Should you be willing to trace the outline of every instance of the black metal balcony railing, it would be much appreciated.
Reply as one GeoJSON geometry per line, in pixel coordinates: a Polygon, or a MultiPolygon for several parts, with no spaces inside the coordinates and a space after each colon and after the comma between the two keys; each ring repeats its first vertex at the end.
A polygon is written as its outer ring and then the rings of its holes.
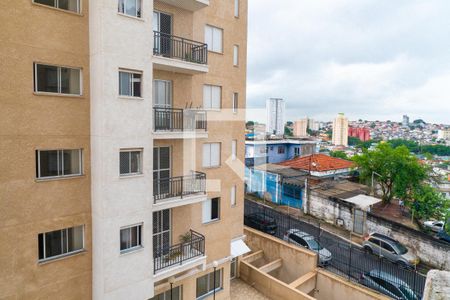
{"type": "Polygon", "coordinates": [[[164,108],[154,108],[154,127],[155,131],[196,131],[200,130],[205,131],[207,130],[207,115],[206,111],[202,110],[186,109],[164,108]]]}
{"type": "Polygon", "coordinates": [[[170,246],[164,246],[158,249],[154,249],[154,273],[160,270],[176,265],[181,265],[185,262],[191,259],[198,257],[204,256],[205,252],[205,237],[201,234],[195,231],[190,230],[190,238],[188,242],[178,244],[170,246]]]}
{"type": "Polygon", "coordinates": [[[165,199],[177,197],[181,197],[182,198],[188,195],[198,194],[201,193],[206,194],[206,174],[201,172],[195,172],[194,174],[185,176],[172,177],[163,179],[154,180],[153,192],[154,196],[154,203],[156,204],[160,201],[165,199]]]}
{"type": "Polygon", "coordinates": [[[207,57],[208,55],[207,44],[183,38],[160,32],[154,30],[154,55],[160,55],[162,56],[195,63],[200,64],[207,64],[207,57]]]}

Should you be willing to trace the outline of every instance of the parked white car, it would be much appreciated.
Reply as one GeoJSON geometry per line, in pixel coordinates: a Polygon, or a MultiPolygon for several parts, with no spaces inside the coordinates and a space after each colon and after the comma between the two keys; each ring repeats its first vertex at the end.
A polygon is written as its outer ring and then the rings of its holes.
{"type": "Polygon", "coordinates": [[[444,225],[444,222],[442,221],[426,221],[423,223],[424,227],[428,228],[435,232],[438,232],[442,230],[444,225]]]}

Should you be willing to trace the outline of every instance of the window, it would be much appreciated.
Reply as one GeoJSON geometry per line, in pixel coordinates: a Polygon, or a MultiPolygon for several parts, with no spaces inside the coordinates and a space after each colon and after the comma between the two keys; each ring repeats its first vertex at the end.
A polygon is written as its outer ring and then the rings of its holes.
{"type": "Polygon", "coordinates": [[[294,149],[294,156],[300,156],[300,148],[296,147],[294,149]]]}
{"type": "Polygon", "coordinates": [[[34,3],[36,3],[53,7],[78,13],[80,13],[81,9],[80,8],[80,0],[34,0],[34,3]]]}
{"type": "Polygon", "coordinates": [[[125,251],[129,251],[137,248],[142,247],[141,239],[142,225],[134,225],[136,226],[132,226],[120,229],[120,250],[121,252],[125,251]]]}
{"type": "Polygon", "coordinates": [[[238,45],[234,45],[233,48],[233,64],[234,66],[238,66],[239,64],[239,47],[238,45]]]}
{"type": "Polygon", "coordinates": [[[236,161],[237,155],[237,140],[232,140],[231,149],[231,154],[233,162],[235,159],[236,161]]]}
{"type": "Polygon", "coordinates": [[[285,152],[285,147],[283,146],[278,146],[278,154],[284,154],[285,152]]]}
{"type": "Polygon", "coordinates": [[[235,17],[239,17],[239,0],[235,0],[234,11],[234,15],[235,17]]]}
{"type": "Polygon", "coordinates": [[[72,227],[54,231],[43,233],[38,234],[39,261],[43,261],[49,259],[55,258],[72,254],[82,251],[84,248],[84,225],[79,225],[81,226],[72,227]]]}
{"type": "Polygon", "coordinates": [[[127,15],[140,18],[141,16],[141,0],[119,0],[118,3],[118,12],[127,15]]]}
{"type": "Polygon", "coordinates": [[[221,107],[221,88],[220,86],[208,85],[204,85],[203,92],[203,104],[205,109],[220,109],[221,107]]]}
{"type": "Polygon", "coordinates": [[[214,290],[217,291],[222,289],[222,269],[220,269],[207,274],[201,277],[197,278],[196,287],[196,295],[197,299],[203,299],[207,297],[208,295],[212,294],[214,290]]]}
{"type": "Polygon", "coordinates": [[[230,266],[230,279],[232,279],[236,278],[237,272],[237,268],[238,264],[237,259],[239,258],[235,257],[233,258],[232,258],[230,266]]]}
{"type": "Polygon", "coordinates": [[[290,234],[290,236],[289,237],[295,242],[304,247],[308,247],[307,243],[301,238],[295,234],[290,234]]]}
{"type": "Polygon", "coordinates": [[[231,206],[236,206],[236,194],[237,188],[235,184],[233,187],[232,185],[231,192],[231,206]]]}
{"type": "Polygon", "coordinates": [[[204,201],[202,205],[203,223],[207,223],[212,221],[219,220],[220,216],[220,198],[218,197],[216,198],[209,199],[205,201],[204,201]]]}
{"type": "Polygon", "coordinates": [[[172,105],[172,81],[162,80],[154,80],[153,83],[153,103],[155,107],[162,108],[170,108],[172,105]]]}
{"type": "Polygon", "coordinates": [[[208,46],[208,50],[211,51],[221,53],[223,52],[222,42],[223,30],[219,28],[207,25],[206,24],[205,31],[205,42],[208,46]]]}
{"type": "Polygon", "coordinates": [[[208,144],[203,144],[203,167],[219,167],[220,165],[220,153],[221,147],[220,143],[206,143],[208,144]]]}
{"type": "Polygon", "coordinates": [[[141,85],[142,73],[136,72],[123,71],[119,71],[119,95],[122,96],[137,97],[141,97],[142,93],[141,92],[141,85]]]}
{"type": "Polygon", "coordinates": [[[131,175],[142,174],[142,169],[141,167],[142,163],[141,158],[142,160],[142,150],[121,150],[120,153],[120,175],[131,175]]]}
{"type": "Polygon", "coordinates": [[[166,292],[154,296],[153,298],[149,299],[150,300],[182,300],[182,286],[177,286],[172,289],[172,291],[169,289],[168,291],[164,291],[166,292]],[[173,298],[170,297],[172,296],[173,298]]]}
{"type": "Polygon", "coordinates": [[[34,63],[34,92],[40,92],[71,95],[81,95],[81,69],[77,68],[72,68],[57,66],[40,64],[34,63]]]}
{"type": "Polygon", "coordinates": [[[233,93],[232,106],[232,111],[233,113],[237,113],[238,107],[238,93],[233,93]]]}
{"type": "Polygon", "coordinates": [[[61,177],[82,175],[82,149],[71,149],[69,150],[36,150],[36,177],[38,178],[61,177]]]}

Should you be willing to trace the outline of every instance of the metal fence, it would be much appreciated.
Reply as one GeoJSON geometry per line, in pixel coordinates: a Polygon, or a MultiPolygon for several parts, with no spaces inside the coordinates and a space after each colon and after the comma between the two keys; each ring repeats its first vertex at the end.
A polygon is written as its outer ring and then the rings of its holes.
{"type": "Polygon", "coordinates": [[[162,32],[154,31],[154,54],[189,62],[200,64],[207,64],[208,53],[207,44],[200,42],[187,39],[168,34],[162,32]]]}
{"type": "Polygon", "coordinates": [[[207,131],[207,115],[206,111],[202,110],[179,109],[171,108],[158,108],[154,107],[154,127],[155,131],[191,131],[200,130],[207,131]]]}
{"type": "Polygon", "coordinates": [[[321,229],[321,223],[315,219],[301,218],[280,212],[270,207],[249,200],[245,200],[244,214],[247,215],[255,213],[261,213],[267,216],[274,218],[277,224],[276,237],[283,239],[283,238],[288,229],[297,229],[313,236],[321,245],[332,253],[332,259],[330,264],[323,267],[330,271],[344,277],[354,282],[361,282],[361,280],[369,271],[376,271],[390,274],[390,278],[400,285],[406,284],[414,292],[418,299],[421,299],[423,293],[426,277],[415,270],[403,268],[383,257],[365,252],[362,248],[355,245],[346,240],[321,229]]]}
{"type": "Polygon", "coordinates": [[[195,172],[190,175],[173,177],[154,180],[153,184],[153,188],[154,202],[155,204],[162,200],[170,198],[178,197],[182,198],[189,195],[200,193],[206,193],[206,174],[202,172],[195,172]]]}

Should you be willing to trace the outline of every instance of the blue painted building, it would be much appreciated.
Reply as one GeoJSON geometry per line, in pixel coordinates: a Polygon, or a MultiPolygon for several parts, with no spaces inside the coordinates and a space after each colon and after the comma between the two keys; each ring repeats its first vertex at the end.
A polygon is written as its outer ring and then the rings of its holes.
{"type": "Polygon", "coordinates": [[[286,139],[288,140],[269,140],[245,141],[245,163],[247,167],[256,166],[268,163],[278,163],[283,161],[292,159],[296,157],[317,153],[319,149],[319,141],[286,139]]]}
{"type": "Polygon", "coordinates": [[[247,167],[245,172],[246,192],[255,194],[259,197],[280,205],[286,205],[301,209],[303,204],[304,185],[307,173],[305,172],[282,166],[270,164],[265,164],[250,168],[247,167]]]}

